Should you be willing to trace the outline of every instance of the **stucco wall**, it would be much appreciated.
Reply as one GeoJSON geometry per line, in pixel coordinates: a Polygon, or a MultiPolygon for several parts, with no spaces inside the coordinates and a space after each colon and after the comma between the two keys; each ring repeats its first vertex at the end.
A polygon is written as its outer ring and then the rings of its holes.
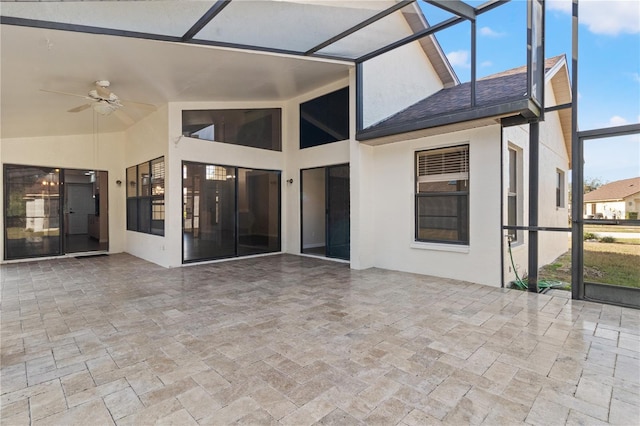
{"type": "MultiPolygon", "coordinates": [[[[167,107],[165,106],[136,123],[126,131],[125,159],[126,164],[122,171],[123,177],[127,168],[165,155],[165,176],[170,176],[172,171],[167,160],[168,152],[167,107]]],[[[126,247],[125,251],[136,256],[163,266],[168,266],[168,245],[166,239],[167,231],[167,224],[165,220],[165,237],[126,230],[126,200],[121,214],[125,217],[125,222],[122,227],[126,236],[126,247]]],[[[170,193],[165,180],[165,202],[170,193]]],[[[126,188],[122,188],[122,196],[126,199],[126,188]]],[[[168,215],[168,210],[165,203],[165,209],[168,215]]],[[[126,176],[121,180],[126,181],[126,176]]]]}
{"type": "Polygon", "coordinates": [[[363,67],[363,124],[365,128],[382,120],[404,109],[422,99],[442,89],[443,85],[418,42],[414,42],[364,62],[363,67]]]}
{"type": "MultiPolygon", "coordinates": [[[[539,160],[538,225],[545,227],[570,227],[568,220],[569,211],[568,182],[570,171],[568,167],[568,157],[557,111],[545,114],[545,120],[539,125],[539,160]],[[564,207],[556,207],[556,170],[564,171],[564,207]]],[[[510,144],[522,149],[522,169],[520,174],[522,178],[522,221],[519,225],[529,225],[529,132],[528,125],[505,128],[502,154],[504,159],[503,168],[504,177],[508,172],[508,148],[510,144]]],[[[538,266],[550,263],[568,250],[570,234],[564,232],[540,231],[539,235],[538,266]]],[[[517,271],[521,278],[528,270],[528,236],[526,231],[521,231],[519,241],[512,246],[512,252],[517,271]]],[[[510,262],[506,244],[505,243],[504,264],[505,282],[515,279],[515,274],[510,262]]],[[[549,82],[546,86],[545,101],[547,105],[555,105],[555,99],[549,82]]],[[[503,215],[506,224],[507,204],[507,179],[503,185],[504,196],[503,215]]]]}
{"type": "MultiPolygon", "coordinates": [[[[283,214],[282,218],[283,230],[283,251],[296,254],[301,253],[301,200],[300,170],[305,169],[346,163],[350,163],[349,146],[349,141],[340,141],[304,149],[300,149],[300,104],[323,95],[345,87],[349,84],[349,80],[344,79],[289,100],[286,104],[283,128],[286,137],[283,141],[285,175],[282,180],[293,179],[293,184],[285,183],[283,190],[283,214]]],[[[350,114],[355,117],[352,107],[350,114]]]]}
{"type": "Polygon", "coordinates": [[[374,265],[378,267],[469,281],[498,287],[501,283],[500,270],[501,237],[500,224],[500,125],[378,146],[362,148],[373,149],[373,155],[361,161],[375,172],[369,175],[367,184],[371,189],[372,209],[360,213],[373,218],[372,234],[374,265]],[[470,241],[468,246],[415,242],[414,233],[415,151],[469,143],[470,193],[470,241]]]}
{"type": "MultiPolygon", "coordinates": [[[[42,166],[63,168],[104,170],[108,172],[109,180],[109,252],[115,253],[125,251],[125,238],[124,231],[125,225],[123,188],[116,185],[116,180],[124,180],[124,148],[126,140],[124,133],[99,133],[97,134],[58,136],[47,137],[5,138],[0,141],[2,155],[0,161],[4,164],[12,164],[42,166]]],[[[4,259],[4,244],[0,244],[0,259],[4,259]]],[[[0,229],[4,230],[3,215],[0,215],[0,229]]],[[[3,173],[0,177],[0,189],[4,186],[3,173]]],[[[112,117],[98,117],[98,119],[116,119],[112,117]]]]}

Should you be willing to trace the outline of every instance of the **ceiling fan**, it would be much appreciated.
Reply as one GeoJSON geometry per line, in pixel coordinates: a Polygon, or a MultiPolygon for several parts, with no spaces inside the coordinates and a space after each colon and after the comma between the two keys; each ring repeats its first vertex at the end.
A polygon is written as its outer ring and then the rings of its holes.
{"type": "Polygon", "coordinates": [[[99,80],[95,82],[95,89],[90,90],[87,95],[83,95],[65,92],[42,89],[39,89],[44,92],[77,97],[88,100],[89,102],[74,108],[67,110],[73,113],[82,111],[91,108],[97,113],[103,115],[108,115],[113,114],[125,123],[129,125],[135,121],[120,109],[129,106],[152,111],[156,111],[156,106],[151,104],[120,99],[115,93],[109,90],[110,82],[107,80],[99,80]]]}

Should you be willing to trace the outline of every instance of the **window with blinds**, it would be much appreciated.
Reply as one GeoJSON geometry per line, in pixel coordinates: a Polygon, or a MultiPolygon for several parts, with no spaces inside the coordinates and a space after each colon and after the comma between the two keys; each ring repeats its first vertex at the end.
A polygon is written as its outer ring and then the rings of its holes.
{"type": "Polygon", "coordinates": [[[437,242],[460,244],[469,244],[469,145],[457,146],[416,152],[416,216],[415,237],[416,241],[437,242]]]}
{"type": "Polygon", "coordinates": [[[452,180],[467,179],[469,170],[469,153],[468,146],[449,148],[419,152],[417,160],[417,174],[420,181],[452,180]]]}

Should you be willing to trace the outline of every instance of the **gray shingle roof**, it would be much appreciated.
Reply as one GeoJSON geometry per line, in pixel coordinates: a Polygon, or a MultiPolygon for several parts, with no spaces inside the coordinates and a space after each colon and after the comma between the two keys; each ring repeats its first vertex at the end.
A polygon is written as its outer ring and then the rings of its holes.
{"type": "MultiPolygon", "coordinates": [[[[471,86],[470,82],[443,89],[423,99],[403,110],[367,128],[369,130],[387,127],[394,127],[421,119],[467,110],[527,99],[527,81],[526,66],[512,69],[477,80],[476,85],[476,107],[471,107],[471,86]]],[[[563,58],[562,55],[545,60],[545,72],[563,58]]]]}

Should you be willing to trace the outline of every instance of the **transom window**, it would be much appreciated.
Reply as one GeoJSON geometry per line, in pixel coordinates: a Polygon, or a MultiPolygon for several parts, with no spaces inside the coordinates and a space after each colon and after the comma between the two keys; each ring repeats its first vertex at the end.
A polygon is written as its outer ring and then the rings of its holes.
{"type": "Polygon", "coordinates": [[[302,149],[344,140],[349,139],[349,92],[348,87],[346,87],[300,104],[300,148],[302,149]]]}
{"type": "Polygon", "coordinates": [[[418,241],[469,244],[469,145],[462,145],[453,147],[421,151],[416,153],[416,193],[415,197],[416,219],[416,232],[415,239],[418,241]]]}
{"type": "Polygon", "coordinates": [[[270,150],[281,151],[281,109],[276,108],[268,109],[237,109],[215,110],[182,110],[182,135],[188,137],[270,150]]]}

